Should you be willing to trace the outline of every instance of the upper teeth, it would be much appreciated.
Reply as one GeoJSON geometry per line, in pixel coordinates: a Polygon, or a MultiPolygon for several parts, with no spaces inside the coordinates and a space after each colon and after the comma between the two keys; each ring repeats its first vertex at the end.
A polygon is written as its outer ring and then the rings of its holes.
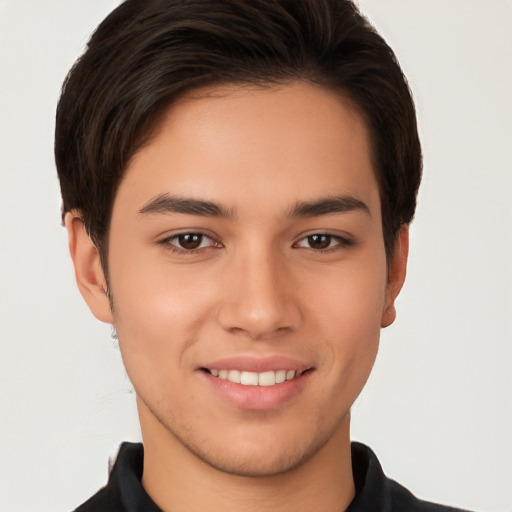
{"type": "Polygon", "coordinates": [[[235,383],[252,386],[270,386],[281,383],[293,379],[301,373],[301,372],[293,370],[283,370],[260,372],[262,373],[236,370],[222,370],[210,369],[209,372],[214,376],[235,383]]]}

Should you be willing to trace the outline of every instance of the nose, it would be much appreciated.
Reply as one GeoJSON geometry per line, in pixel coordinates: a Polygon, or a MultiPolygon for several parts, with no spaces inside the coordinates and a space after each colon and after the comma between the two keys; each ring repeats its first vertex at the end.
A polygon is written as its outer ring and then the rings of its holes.
{"type": "Polygon", "coordinates": [[[261,249],[240,257],[230,262],[229,269],[223,280],[223,299],[217,316],[222,328],[234,334],[243,335],[252,339],[267,339],[294,331],[298,328],[302,320],[302,315],[299,298],[293,273],[284,260],[270,250],[261,249]]]}

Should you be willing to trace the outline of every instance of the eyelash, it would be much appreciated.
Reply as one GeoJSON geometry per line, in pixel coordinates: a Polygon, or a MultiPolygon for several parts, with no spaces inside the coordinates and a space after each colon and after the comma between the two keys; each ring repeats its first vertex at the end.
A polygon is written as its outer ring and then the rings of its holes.
{"type": "Polygon", "coordinates": [[[176,234],[166,238],[162,239],[159,243],[163,245],[170,251],[177,254],[197,254],[202,252],[207,249],[214,247],[215,248],[219,248],[223,246],[220,243],[215,241],[213,238],[205,233],[198,231],[190,231],[176,234]],[[204,247],[200,247],[193,249],[188,249],[180,247],[171,242],[174,240],[176,241],[181,237],[185,237],[188,236],[195,236],[202,237],[200,245],[204,242],[204,239],[207,239],[211,241],[210,245],[204,247]]]}
{"type": "Polygon", "coordinates": [[[336,242],[334,246],[329,246],[323,249],[316,249],[312,247],[305,247],[305,248],[321,253],[326,253],[335,251],[350,247],[350,246],[354,245],[354,241],[348,238],[326,232],[322,232],[318,233],[313,233],[302,238],[294,244],[294,247],[297,247],[299,243],[305,241],[314,237],[325,237],[329,238],[329,245],[332,241],[336,242]]]}
{"type": "MultiPolygon", "coordinates": [[[[211,248],[221,248],[223,245],[216,241],[210,236],[205,233],[198,231],[190,231],[176,234],[162,239],[159,243],[164,246],[170,251],[177,254],[182,254],[186,255],[199,254],[211,248]],[[208,246],[191,249],[187,249],[176,245],[172,240],[176,241],[181,237],[187,236],[195,236],[202,237],[200,241],[200,246],[207,238],[211,242],[208,246]]],[[[317,253],[327,253],[343,249],[354,245],[354,241],[344,237],[325,232],[311,234],[303,237],[293,244],[293,248],[303,248],[311,250],[317,253]],[[329,246],[322,249],[316,249],[312,247],[307,247],[301,246],[298,244],[314,237],[329,237],[329,245],[332,241],[336,242],[334,246],[329,246]]]]}

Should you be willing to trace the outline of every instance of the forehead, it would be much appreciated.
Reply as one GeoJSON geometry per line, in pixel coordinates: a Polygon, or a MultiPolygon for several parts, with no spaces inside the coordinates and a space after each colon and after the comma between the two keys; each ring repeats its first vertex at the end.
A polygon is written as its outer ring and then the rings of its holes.
{"type": "Polygon", "coordinates": [[[364,120],[350,102],[324,88],[299,82],[286,85],[267,87],[229,85],[199,89],[184,96],[169,108],[150,141],[132,158],[119,188],[115,203],[126,200],[135,207],[162,193],[212,200],[233,208],[250,207],[254,198],[265,199],[266,208],[287,208],[296,201],[331,195],[350,195],[365,201],[372,210],[379,209],[378,189],[372,166],[370,143],[364,120]]]}

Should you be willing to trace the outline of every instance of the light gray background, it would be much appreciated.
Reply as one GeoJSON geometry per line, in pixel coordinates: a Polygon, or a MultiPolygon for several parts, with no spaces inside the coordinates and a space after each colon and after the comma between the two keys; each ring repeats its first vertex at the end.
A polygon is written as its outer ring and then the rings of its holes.
{"type": "MultiPolygon", "coordinates": [[[[512,511],[512,292],[512,165],[512,4],[510,0],[360,0],[361,7],[394,48],[408,76],[417,104],[425,157],[425,173],[412,239],[408,280],[399,302],[398,322],[384,332],[379,358],[370,382],[353,409],[353,438],[369,443],[378,454],[387,473],[425,498],[489,512],[512,511]]],[[[108,456],[115,453],[120,440],[139,440],[134,397],[108,326],[97,322],[88,311],[75,286],[64,229],[59,225],[60,198],[52,154],[54,111],[63,78],[97,24],[118,2],[114,0],[0,0],[0,511],[70,511],[106,482],[108,456]]]]}

